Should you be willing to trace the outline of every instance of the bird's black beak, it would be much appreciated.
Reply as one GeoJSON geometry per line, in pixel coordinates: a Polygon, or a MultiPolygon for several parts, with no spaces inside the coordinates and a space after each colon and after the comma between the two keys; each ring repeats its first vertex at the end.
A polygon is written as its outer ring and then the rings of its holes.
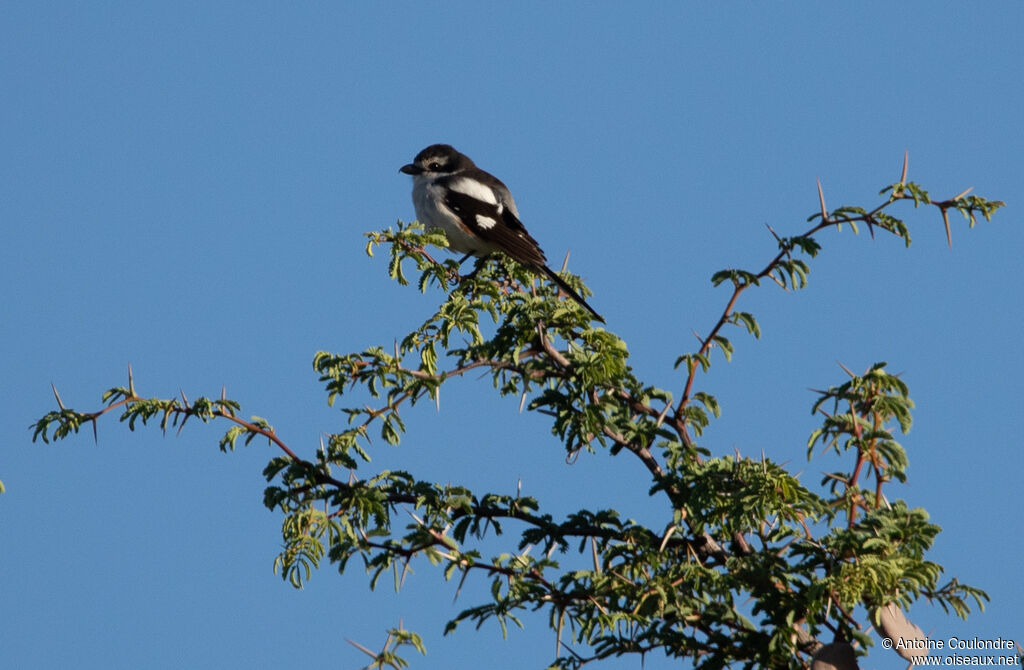
{"type": "Polygon", "coordinates": [[[420,174],[425,171],[420,167],[414,164],[408,164],[401,167],[399,171],[406,174],[412,175],[416,175],[420,174]]]}

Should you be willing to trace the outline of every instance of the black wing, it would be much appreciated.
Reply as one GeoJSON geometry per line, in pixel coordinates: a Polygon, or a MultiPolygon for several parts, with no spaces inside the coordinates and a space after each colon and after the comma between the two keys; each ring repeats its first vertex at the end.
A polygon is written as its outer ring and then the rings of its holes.
{"type": "MultiPolygon", "coordinates": [[[[488,202],[468,193],[452,188],[460,178],[456,177],[446,184],[444,205],[459,217],[464,225],[490,245],[502,251],[518,262],[529,267],[540,268],[546,266],[546,258],[538,243],[528,232],[525,227],[508,206],[498,200],[492,188],[490,192],[496,202],[488,202]]],[[[491,188],[481,184],[481,188],[491,188]]]]}
{"type": "Polygon", "coordinates": [[[521,264],[543,273],[600,322],[604,323],[604,319],[570,286],[546,265],[546,256],[513,211],[515,207],[506,187],[499,180],[481,171],[480,178],[471,180],[472,183],[458,182],[468,178],[455,176],[445,184],[445,206],[458,216],[466,227],[490,245],[500,250],[521,264]],[[491,179],[495,184],[488,184],[491,179]]]}

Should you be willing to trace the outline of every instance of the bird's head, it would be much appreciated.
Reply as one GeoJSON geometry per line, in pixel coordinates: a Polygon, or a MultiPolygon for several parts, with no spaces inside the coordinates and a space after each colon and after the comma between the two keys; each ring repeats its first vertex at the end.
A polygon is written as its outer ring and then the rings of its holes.
{"type": "Polygon", "coordinates": [[[453,174],[476,166],[472,160],[448,144],[435,144],[425,148],[417,154],[412,163],[402,166],[399,171],[414,176],[422,175],[433,176],[440,176],[453,174]]]}

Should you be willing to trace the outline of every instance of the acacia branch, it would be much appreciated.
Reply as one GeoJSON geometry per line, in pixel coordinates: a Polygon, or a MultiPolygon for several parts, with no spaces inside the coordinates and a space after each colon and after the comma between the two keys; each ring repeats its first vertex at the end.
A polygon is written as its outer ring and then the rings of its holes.
{"type": "MultiPolygon", "coordinates": [[[[806,238],[828,227],[839,227],[843,224],[865,223],[873,233],[873,226],[880,226],[894,234],[900,233],[881,225],[877,218],[878,214],[898,201],[912,200],[917,204],[921,202],[935,206],[942,214],[950,244],[948,209],[968,210],[965,215],[969,217],[972,226],[975,222],[974,205],[961,202],[971,188],[948,200],[938,201],[923,200],[918,196],[906,193],[906,162],[901,181],[895,185],[889,199],[868,212],[854,216],[843,214],[830,216],[825,207],[824,197],[819,186],[822,221],[798,237],[806,238]]],[[[758,280],[771,276],[783,259],[791,254],[793,246],[787,245],[750,281],[735,281],[735,286],[721,315],[706,337],[702,339],[698,354],[706,357],[714,343],[716,337],[732,315],[734,307],[740,295],[758,280]]],[[[684,391],[675,410],[675,416],[678,420],[691,399],[699,361],[694,358],[689,361],[684,391]]],[[[993,201],[987,204],[992,209],[978,208],[986,217],[997,208],[1003,206],[1002,201],[993,201]]]]}

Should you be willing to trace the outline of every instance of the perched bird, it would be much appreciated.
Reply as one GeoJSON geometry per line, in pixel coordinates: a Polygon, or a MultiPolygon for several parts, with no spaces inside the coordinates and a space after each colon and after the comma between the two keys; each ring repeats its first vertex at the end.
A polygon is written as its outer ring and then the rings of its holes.
{"type": "Polygon", "coordinates": [[[418,153],[413,162],[402,167],[400,171],[413,177],[412,198],[418,220],[429,229],[439,228],[445,231],[451,248],[466,254],[481,257],[499,250],[519,263],[550,278],[563,291],[604,324],[604,319],[571,287],[547,266],[546,257],[536,241],[528,232],[520,220],[514,200],[508,188],[497,178],[476,166],[472,160],[449,145],[436,143],[418,153]]]}

